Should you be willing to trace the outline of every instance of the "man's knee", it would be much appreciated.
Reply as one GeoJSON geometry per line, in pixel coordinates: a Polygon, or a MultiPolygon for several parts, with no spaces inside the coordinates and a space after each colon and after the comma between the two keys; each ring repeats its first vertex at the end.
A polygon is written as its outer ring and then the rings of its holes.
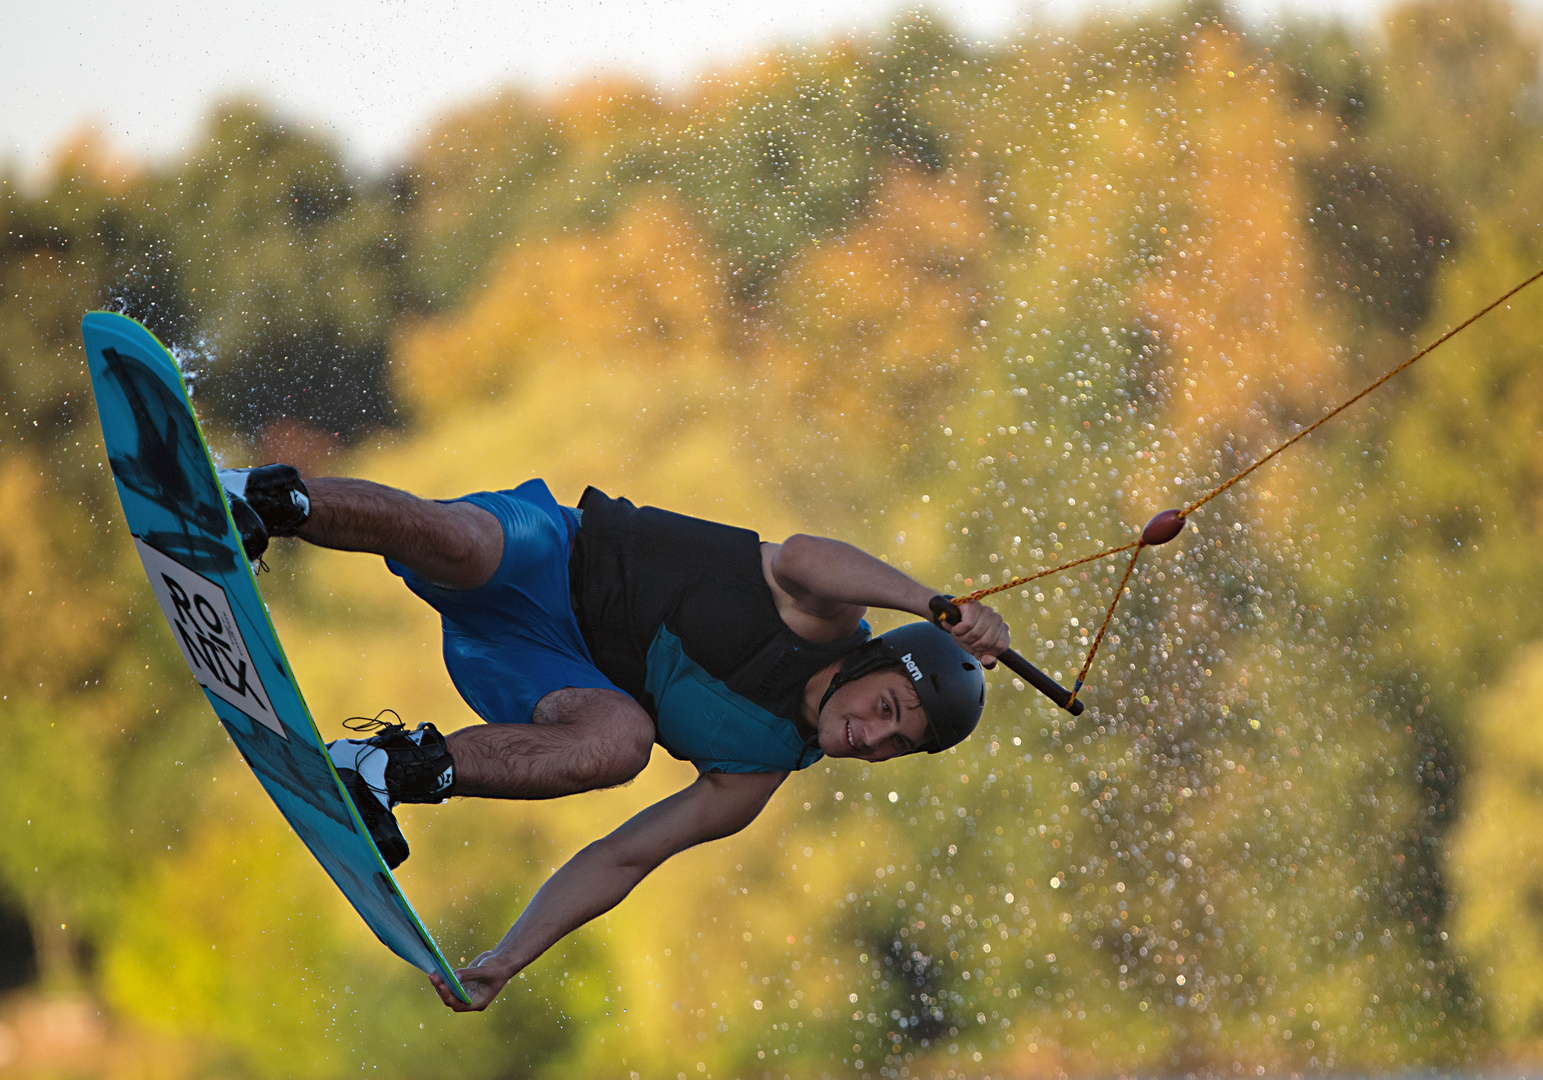
{"type": "Polygon", "coordinates": [[[579,776],[574,777],[589,788],[611,787],[628,782],[646,767],[650,759],[655,732],[652,719],[632,698],[615,690],[580,688],[569,688],[546,695],[538,704],[532,718],[535,723],[567,726],[581,738],[584,749],[574,764],[579,776]]]}
{"type": "Polygon", "coordinates": [[[641,708],[629,700],[631,710],[619,710],[606,726],[606,742],[610,745],[607,757],[607,775],[600,778],[598,786],[614,786],[628,782],[637,776],[649,763],[654,739],[654,728],[651,720],[641,708]]]}

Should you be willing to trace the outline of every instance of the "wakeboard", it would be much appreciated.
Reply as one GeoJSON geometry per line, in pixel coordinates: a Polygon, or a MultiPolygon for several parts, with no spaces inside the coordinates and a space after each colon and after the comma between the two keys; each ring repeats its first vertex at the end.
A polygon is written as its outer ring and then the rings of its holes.
{"type": "Polygon", "coordinates": [[[288,823],[378,938],[402,959],[428,973],[438,973],[463,1000],[469,1000],[451,968],[393,878],[338,777],[285,656],[245,555],[179,368],[169,351],[144,326],[120,314],[94,311],[83,318],[82,330],[108,458],[132,539],[173,638],[222,725],[288,823]]]}

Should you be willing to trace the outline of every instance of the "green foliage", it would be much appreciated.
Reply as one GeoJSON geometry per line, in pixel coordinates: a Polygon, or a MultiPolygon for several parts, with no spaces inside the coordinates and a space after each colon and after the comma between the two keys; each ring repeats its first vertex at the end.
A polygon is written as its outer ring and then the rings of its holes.
{"type": "Polygon", "coordinates": [[[932,122],[926,97],[950,77],[948,68],[962,52],[949,36],[923,18],[897,25],[891,39],[869,55],[846,47],[827,54],[767,58],[736,80],[712,87],[682,130],[673,134],[665,159],[669,181],[702,214],[714,243],[728,253],[734,290],[747,296],[757,293],[766,277],[804,246],[841,230],[864,210],[885,168],[899,158],[936,170],[947,158],[945,130],[932,122]]]}
{"type": "Polygon", "coordinates": [[[296,418],[343,438],[394,422],[394,409],[385,385],[385,349],[392,322],[407,302],[403,205],[386,183],[350,179],[335,152],[326,143],[249,107],[230,106],[218,113],[191,161],[176,174],[150,178],[146,197],[172,224],[165,242],[181,278],[180,295],[198,310],[179,323],[168,340],[185,347],[202,378],[202,399],[212,415],[256,434],[276,419],[296,418]]]}

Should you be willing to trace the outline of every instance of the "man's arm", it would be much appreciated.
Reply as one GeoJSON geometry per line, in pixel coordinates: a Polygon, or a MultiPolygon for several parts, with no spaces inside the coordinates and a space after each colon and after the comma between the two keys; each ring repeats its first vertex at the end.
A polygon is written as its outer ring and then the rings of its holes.
{"type": "Polygon", "coordinates": [[[581,850],[546,882],[498,945],[456,973],[473,1000],[470,1005],[460,1001],[438,975],[430,978],[445,1004],[456,1011],[484,1010],[512,977],[570,932],[614,907],[651,871],[672,855],[695,845],[734,834],[750,824],[786,776],[787,772],[738,774],[706,773],[685,789],[643,810],[610,834],[581,850]]]}
{"type": "MultiPolygon", "coordinates": [[[[765,545],[763,563],[782,618],[792,630],[811,641],[832,640],[854,631],[868,606],[904,611],[930,620],[929,600],[938,592],[908,577],[899,570],[847,543],[826,538],[797,534],[778,545],[765,545]]],[[[977,602],[960,606],[961,621],[950,629],[959,645],[989,665],[1011,643],[1005,623],[994,611],[977,602]]]]}

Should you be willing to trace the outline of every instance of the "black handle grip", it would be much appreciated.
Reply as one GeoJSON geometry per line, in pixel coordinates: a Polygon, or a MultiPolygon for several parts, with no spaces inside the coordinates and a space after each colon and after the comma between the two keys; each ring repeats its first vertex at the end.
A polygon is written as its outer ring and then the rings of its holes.
{"type": "Polygon", "coordinates": [[[1080,700],[1072,700],[1069,691],[1014,650],[1008,649],[1003,652],[999,658],[1008,668],[1064,710],[1068,711],[1072,716],[1080,716],[1085,710],[1085,704],[1080,700]]]}
{"type": "MultiPolygon", "coordinates": [[[[1086,708],[1081,700],[1073,701],[1070,692],[1016,651],[1007,648],[998,658],[1002,663],[1026,682],[1073,716],[1081,715],[1086,708]]],[[[933,614],[935,623],[946,628],[955,625],[961,617],[958,608],[949,596],[939,595],[929,600],[929,607],[933,614]]]]}

